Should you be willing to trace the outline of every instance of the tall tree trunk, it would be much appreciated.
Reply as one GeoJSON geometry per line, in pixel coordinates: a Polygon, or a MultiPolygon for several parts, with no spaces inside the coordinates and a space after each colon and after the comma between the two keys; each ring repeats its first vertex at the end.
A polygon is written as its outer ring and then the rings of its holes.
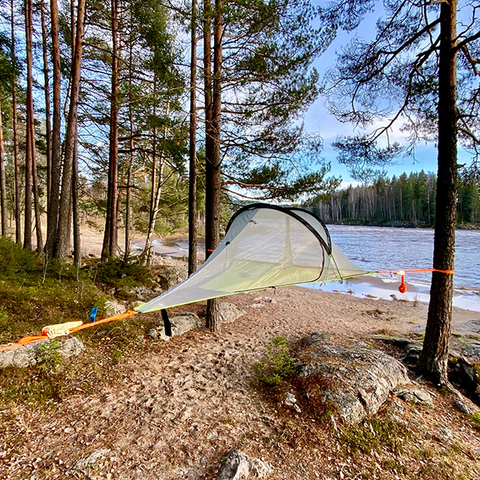
{"type": "MultiPolygon", "coordinates": [[[[144,258],[147,265],[149,265],[151,260],[153,235],[154,234],[156,221],[158,214],[163,184],[164,154],[163,147],[159,154],[157,154],[157,127],[153,127],[152,162],[152,187],[150,202],[150,211],[149,226],[144,250],[142,253],[142,258],[144,258]]],[[[154,95],[156,98],[157,90],[157,79],[155,74],[154,76],[154,95]]],[[[167,103],[166,117],[168,117],[170,109],[169,103],[167,103]]],[[[154,108],[154,118],[157,114],[157,107],[155,103],[154,108]]],[[[165,139],[167,133],[167,129],[165,126],[163,134],[165,139]]]]}
{"type": "Polygon", "coordinates": [[[211,211],[211,198],[212,190],[211,186],[212,172],[213,130],[213,108],[212,97],[213,93],[212,72],[212,55],[211,40],[212,36],[211,31],[212,28],[211,23],[212,11],[211,0],[204,0],[204,56],[203,60],[204,66],[204,92],[205,114],[205,177],[205,184],[206,188],[205,197],[205,227],[206,259],[211,254],[211,235],[208,225],[212,222],[211,211]]]}
{"type": "Polygon", "coordinates": [[[26,40],[27,58],[27,73],[28,77],[27,84],[27,136],[29,139],[27,151],[27,155],[30,155],[31,167],[31,173],[33,193],[36,229],[36,237],[37,251],[40,252],[44,249],[41,222],[41,208],[37,169],[36,147],[35,138],[35,126],[33,96],[33,60],[32,56],[33,42],[33,5],[31,0],[27,0],[26,16],[27,34],[26,40]]]}
{"type": "Polygon", "coordinates": [[[190,104],[189,159],[189,250],[188,273],[190,275],[197,270],[197,237],[198,233],[197,208],[197,178],[196,155],[196,136],[197,124],[196,105],[197,57],[197,46],[196,25],[197,19],[196,6],[196,0],[192,0],[191,23],[191,49],[190,104]]]}
{"type": "Polygon", "coordinates": [[[112,42],[112,65],[111,88],[110,127],[109,152],[108,190],[107,197],[107,207],[106,226],[102,252],[102,261],[115,256],[117,251],[117,208],[118,186],[118,37],[117,33],[118,29],[118,0],[111,0],[111,20],[112,42]]]}
{"type": "MultiPolygon", "coordinates": [[[[456,68],[457,56],[455,48],[456,28],[457,0],[450,0],[440,4],[440,53],[439,76],[438,122],[438,165],[434,251],[433,268],[441,270],[454,270],[454,265],[457,183],[457,123],[458,117],[457,104],[457,89],[456,68]]],[[[428,317],[424,342],[419,364],[422,371],[438,383],[448,384],[447,368],[449,343],[451,330],[453,287],[453,275],[437,272],[433,272],[428,317]]]]}
{"type": "Polygon", "coordinates": [[[51,160],[51,116],[50,93],[49,68],[48,57],[47,34],[45,15],[45,4],[44,0],[41,0],[40,6],[41,14],[42,40],[44,82],[45,102],[46,141],[47,178],[47,212],[50,199],[51,181],[51,173],[52,169],[51,160]]]}
{"type": "MultiPolygon", "coordinates": [[[[221,189],[221,174],[220,170],[221,162],[221,151],[220,147],[221,133],[221,116],[222,68],[222,37],[223,33],[222,4],[222,0],[215,0],[215,7],[214,34],[214,64],[213,87],[212,118],[212,149],[210,162],[209,181],[207,185],[208,205],[206,205],[206,214],[208,214],[208,220],[206,223],[206,239],[208,234],[207,252],[211,253],[218,246],[220,239],[220,211],[221,189]]],[[[218,309],[219,302],[217,298],[207,302],[206,326],[212,331],[219,332],[221,327],[218,309]]]]}
{"type": "Polygon", "coordinates": [[[47,234],[46,249],[47,257],[50,258],[57,254],[55,251],[58,245],[58,224],[60,204],[61,162],[61,71],[60,58],[59,35],[59,24],[57,0],[50,0],[51,26],[52,51],[53,91],[53,119],[52,128],[50,189],[47,216],[47,234]]]}
{"type": "Polygon", "coordinates": [[[31,130],[34,126],[33,98],[32,55],[32,5],[31,0],[25,0],[25,33],[26,45],[27,67],[27,84],[26,107],[27,114],[26,135],[25,187],[25,221],[24,244],[24,248],[28,249],[32,249],[32,173],[33,148],[31,130]]]}
{"type": "Polygon", "coordinates": [[[132,81],[133,73],[133,38],[130,38],[129,45],[129,119],[130,127],[129,150],[130,150],[127,177],[127,186],[125,214],[125,247],[124,260],[127,261],[130,255],[131,243],[131,191],[132,171],[134,159],[134,141],[133,136],[134,132],[133,111],[132,81]]]}
{"type": "MultiPolygon", "coordinates": [[[[73,225],[73,236],[74,258],[74,262],[79,268],[81,265],[81,246],[80,223],[79,200],[78,155],[78,140],[77,140],[74,152],[72,174],[72,203],[73,225]]],[[[75,133],[75,138],[78,138],[78,129],[75,133]]]]}
{"type": "Polygon", "coordinates": [[[77,9],[76,35],[75,44],[75,54],[72,60],[70,102],[65,141],[65,150],[59,218],[58,235],[58,244],[55,253],[56,258],[65,258],[67,254],[67,250],[70,243],[70,228],[72,217],[72,182],[74,167],[74,158],[76,154],[77,144],[77,117],[80,82],[81,65],[83,38],[83,33],[85,14],[85,0],[78,0],[77,9]]]}
{"type": "MultiPolygon", "coordinates": [[[[42,216],[40,197],[37,169],[34,123],[29,125],[29,134],[31,138],[30,143],[31,147],[32,169],[32,182],[34,202],[34,206],[36,225],[36,236],[37,246],[36,250],[40,253],[44,250],[43,237],[41,223],[41,214],[42,216]]],[[[33,110],[33,102],[32,104],[32,112],[33,110]]],[[[33,101],[33,95],[32,97],[32,103],[33,101]]]]}
{"type": "Polygon", "coordinates": [[[21,244],[21,194],[20,183],[19,160],[18,144],[17,123],[17,111],[16,88],[16,72],[17,68],[16,51],[16,41],[14,15],[14,0],[11,0],[11,39],[12,43],[11,50],[12,76],[12,119],[13,141],[14,169],[15,197],[15,238],[17,244],[21,244]]]}
{"type": "MultiPolygon", "coordinates": [[[[79,200],[79,179],[78,156],[78,123],[75,127],[75,141],[72,168],[72,210],[73,232],[73,250],[74,262],[77,268],[81,267],[81,244],[80,223],[79,200]]],[[[77,42],[77,37],[75,22],[75,9],[74,0],[71,1],[71,39],[72,61],[75,57],[77,42]]],[[[77,107],[77,120],[78,118],[78,105],[77,107]]],[[[81,37],[79,41],[84,41],[81,37]]]]}
{"type": "Polygon", "coordinates": [[[7,233],[7,212],[6,185],[5,158],[3,138],[3,133],[2,110],[0,103],[0,207],[1,229],[1,235],[6,237],[7,233]]]}

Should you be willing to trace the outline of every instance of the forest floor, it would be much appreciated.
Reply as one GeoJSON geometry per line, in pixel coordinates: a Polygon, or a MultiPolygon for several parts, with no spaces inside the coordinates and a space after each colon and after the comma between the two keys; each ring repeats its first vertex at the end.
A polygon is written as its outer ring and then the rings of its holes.
{"type": "MultiPolygon", "coordinates": [[[[397,401],[395,413],[385,407],[375,422],[349,428],[291,411],[278,402],[278,395],[264,389],[255,378],[252,365],[261,359],[268,341],[277,336],[286,337],[293,350],[302,338],[318,331],[374,342],[371,336],[377,333],[410,336],[426,322],[427,306],[423,303],[375,300],[293,287],[235,296],[228,300],[244,310],[244,315],[217,334],[199,328],[165,342],[149,338],[144,332],[153,324],[160,323],[160,315],[146,314],[138,327],[136,343],[120,354],[105,348],[108,342],[125,334],[122,321],[111,330],[77,360],[78,365],[67,364],[54,374],[59,378],[76,371],[67,392],[61,391],[58,398],[40,405],[15,399],[2,400],[0,407],[0,479],[98,479],[133,480],[216,479],[222,458],[230,449],[237,449],[271,464],[273,471],[267,478],[278,480],[323,479],[470,479],[480,479],[480,425],[473,416],[460,413],[453,405],[453,397],[418,379],[434,397],[434,407],[428,408],[397,401]]],[[[480,313],[455,310],[453,328],[465,337],[479,335],[464,328],[480,320],[480,313]]]]}

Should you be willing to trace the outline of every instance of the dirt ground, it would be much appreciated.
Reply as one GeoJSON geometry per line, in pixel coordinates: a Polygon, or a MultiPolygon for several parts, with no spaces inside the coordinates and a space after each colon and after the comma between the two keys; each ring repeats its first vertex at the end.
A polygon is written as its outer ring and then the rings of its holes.
{"type": "MultiPolygon", "coordinates": [[[[109,382],[88,395],[80,391],[52,409],[42,412],[21,406],[8,414],[15,416],[15,428],[0,438],[0,479],[103,479],[134,480],[215,479],[222,458],[231,449],[240,449],[249,455],[269,462],[275,471],[267,478],[279,480],[365,478],[399,479],[422,478],[452,478],[479,479],[480,431],[472,420],[452,407],[452,399],[425,385],[435,396],[435,408],[427,409],[405,404],[402,416],[414,433],[413,446],[402,453],[373,454],[359,458],[345,454],[336,429],[323,425],[317,425],[313,419],[280,408],[255,381],[251,365],[261,358],[265,342],[276,336],[285,336],[293,346],[301,338],[319,331],[360,338],[376,332],[398,332],[405,334],[426,322],[426,304],[356,298],[350,296],[293,287],[231,297],[227,300],[243,308],[245,314],[217,335],[198,329],[166,342],[145,338],[142,354],[128,358],[116,366],[109,382]],[[93,454],[99,458],[89,466],[77,462],[93,454]],[[23,441],[10,442],[12,436],[23,441]],[[412,452],[424,452],[415,457],[412,452]]],[[[455,310],[453,329],[480,318],[480,313],[455,310]]]]}

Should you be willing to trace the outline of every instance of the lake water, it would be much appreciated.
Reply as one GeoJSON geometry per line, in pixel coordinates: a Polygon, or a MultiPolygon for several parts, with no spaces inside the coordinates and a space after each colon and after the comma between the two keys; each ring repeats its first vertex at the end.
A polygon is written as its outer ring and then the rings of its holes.
{"type": "MultiPolygon", "coordinates": [[[[332,240],[348,258],[367,271],[390,270],[404,270],[428,268],[432,267],[434,232],[430,229],[417,229],[356,226],[328,225],[332,240]]],[[[480,312],[480,231],[457,230],[456,235],[456,246],[454,284],[455,286],[454,305],[480,312]]],[[[407,293],[403,295],[396,291],[401,280],[395,275],[379,275],[380,279],[372,277],[363,277],[346,281],[342,284],[334,283],[312,287],[330,291],[338,291],[359,296],[373,296],[381,298],[389,298],[393,293],[399,298],[411,300],[428,301],[431,278],[431,273],[416,274],[407,272],[405,279],[408,287],[407,293]]]]}
{"type": "MultiPolygon", "coordinates": [[[[430,229],[420,229],[376,227],[328,225],[332,240],[346,256],[359,266],[369,271],[388,270],[402,270],[431,268],[433,261],[433,252],[434,232],[430,229]]],[[[480,288],[480,231],[457,230],[456,235],[456,246],[454,284],[458,287],[480,288]]],[[[408,278],[423,283],[429,283],[431,274],[408,274],[408,278]]]]}

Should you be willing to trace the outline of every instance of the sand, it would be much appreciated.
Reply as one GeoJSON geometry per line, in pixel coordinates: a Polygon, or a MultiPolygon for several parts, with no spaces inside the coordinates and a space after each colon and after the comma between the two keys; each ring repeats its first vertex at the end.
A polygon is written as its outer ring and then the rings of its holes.
{"type": "MultiPolygon", "coordinates": [[[[228,299],[246,311],[244,315],[217,334],[198,329],[166,342],[145,339],[147,347],[143,354],[118,365],[112,384],[102,386],[92,395],[79,394],[67,399],[56,410],[45,415],[31,414],[27,408],[16,412],[19,425],[25,432],[24,442],[0,469],[0,478],[13,479],[23,474],[28,478],[78,478],[134,480],[214,479],[222,457],[232,448],[238,448],[257,458],[263,458],[275,466],[275,474],[269,478],[283,480],[314,478],[338,478],[338,472],[346,468],[341,456],[329,451],[328,431],[318,450],[309,449],[307,455],[302,449],[292,448],[282,438],[285,421],[255,384],[251,365],[261,358],[265,342],[276,336],[285,336],[292,345],[302,337],[318,331],[360,338],[376,332],[398,332],[405,335],[426,322],[426,304],[366,299],[296,287],[290,287],[253,294],[242,294],[228,299]],[[96,452],[104,455],[88,470],[89,478],[76,469],[77,462],[96,452]]],[[[462,436],[460,440],[480,450],[480,439],[455,416],[462,436]]],[[[456,310],[454,316],[455,327],[480,318],[480,314],[456,310]]],[[[426,428],[435,428],[437,410],[420,412],[417,422],[423,422],[426,428]]]]}

